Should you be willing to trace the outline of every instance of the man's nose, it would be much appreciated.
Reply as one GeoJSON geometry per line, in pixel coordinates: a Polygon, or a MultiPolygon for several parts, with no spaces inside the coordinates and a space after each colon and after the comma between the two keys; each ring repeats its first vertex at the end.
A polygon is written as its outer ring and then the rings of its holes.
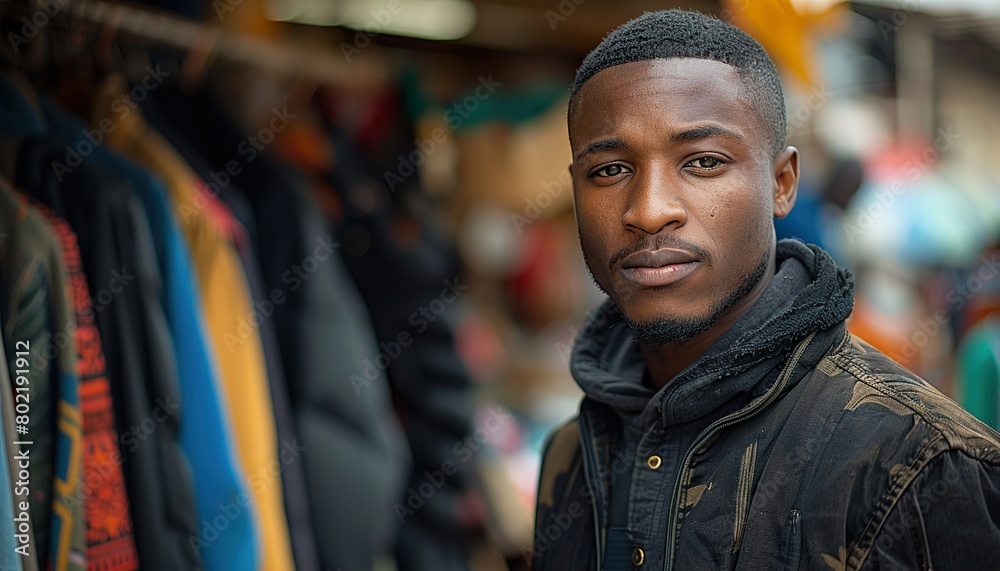
{"type": "Polygon", "coordinates": [[[668,227],[678,228],[684,225],[687,219],[687,211],[678,191],[680,185],[673,173],[667,172],[665,167],[658,167],[654,165],[636,173],[627,198],[627,209],[622,218],[623,225],[631,231],[651,234],[655,234],[668,227]]]}

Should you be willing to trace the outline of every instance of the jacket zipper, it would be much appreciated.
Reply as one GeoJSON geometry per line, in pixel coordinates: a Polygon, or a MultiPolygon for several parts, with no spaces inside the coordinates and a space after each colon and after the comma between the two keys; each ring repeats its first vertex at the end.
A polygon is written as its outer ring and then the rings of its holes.
{"type": "Polygon", "coordinates": [[[671,571],[675,557],[676,533],[679,516],[678,508],[682,482],[687,471],[694,451],[698,449],[702,443],[720,431],[754,416],[773,402],[782,391],[797,363],[817,332],[815,330],[798,345],[773,386],[754,406],[736,412],[713,423],[700,434],[688,449],[683,458],[673,492],[671,505],[672,507],[665,548],[664,571],[671,571]]]}
{"type": "Polygon", "coordinates": [[[756,440],[745,449],[741,462],[741,466],[738,484],[734,530],[733,553],[739,552],[746,522],[748,518],[748,513],[758,444],[756,440]]]}

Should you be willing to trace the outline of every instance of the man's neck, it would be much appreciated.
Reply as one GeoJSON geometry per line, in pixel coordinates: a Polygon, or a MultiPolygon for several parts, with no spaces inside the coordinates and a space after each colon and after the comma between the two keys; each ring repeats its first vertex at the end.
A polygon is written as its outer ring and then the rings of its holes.
{"type": "Polygon", "coordinates": [[[768,270],[753,290],[728,309],[703,333],[687,341],[655,347],[639,344],[646,366],[646,375],[651,387],[658,391],[681,372],[704,355],[707,350],[724,334],[757,302],[775,275],[775,262],[773,254],[768,270]]]}

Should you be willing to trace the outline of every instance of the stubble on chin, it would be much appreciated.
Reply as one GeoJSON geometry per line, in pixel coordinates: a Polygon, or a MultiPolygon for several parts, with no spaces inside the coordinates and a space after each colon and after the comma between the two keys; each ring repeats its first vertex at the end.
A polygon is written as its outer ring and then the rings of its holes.
{"type": "Polygon", "coordinates": [[[673,317],[663,317],[648,321],[635,321],[628,316],[622,307],[632,294],[631,290],[610,292],[598,282],[591,268],[591,263],[584,249],[584,258],[589,275],[596,286],[601,292],[608,296],[613,306],[632,333],[633,338],[641,344],[651,347],[660,347],[682,343],[690,340],[707,331],[724,313],[752,291],[760,282],[766,273],[771,253],[766,249],[752,272],[746,275],[739,285],[718,301],[706,314],[699,316],[673,317]]]}

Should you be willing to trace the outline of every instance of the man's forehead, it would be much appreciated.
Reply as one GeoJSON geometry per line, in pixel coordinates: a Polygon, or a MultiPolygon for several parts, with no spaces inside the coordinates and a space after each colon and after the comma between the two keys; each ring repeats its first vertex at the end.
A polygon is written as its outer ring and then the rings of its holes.
{"type": "Polygon", "coordinates": [[[738,72],[737,68],[725,62],[706,58],[680,57],[670,57],[666,58],[654,58],[625,63],[608,67],[595,74],[579,88],[581,92],[594,81],[602,77],[619,77],[641,75],[655,77],[661,76],[666,77],[685,76],[692,72],[701,73],[731,74],[736,78],[738,72]]]}
{"type": "Polygon", "coordinates": [[[740,80],[738,70],[729,64],[709,59],[691,58],[660,58],[622,64],[606,68],[593,76],[581,87],[577,95],[577,103],[582,103],[589,99],[604,98],[617,93],[628,95],[635,93],[635,89],[652,90],[656,92],[701,90],[718,91],[726,95],[739,95],[740,80]]]}
{"type": "Polygon", "coordinates": [[[742,96],[738,71],[733,66],[713,60],[689,58],[670,58],[641,61],[610,67],[596,74],[581,87],[574,104],[575,109],[570,118],[571,132],[586,131],[585,125],[596,127],[596,123],[617,120],[612,116],[646,107],[655,108],[663,113],[682,120],[712,119],[716,121],[730,119],[738,122],[754,110],[742,96]]]}

